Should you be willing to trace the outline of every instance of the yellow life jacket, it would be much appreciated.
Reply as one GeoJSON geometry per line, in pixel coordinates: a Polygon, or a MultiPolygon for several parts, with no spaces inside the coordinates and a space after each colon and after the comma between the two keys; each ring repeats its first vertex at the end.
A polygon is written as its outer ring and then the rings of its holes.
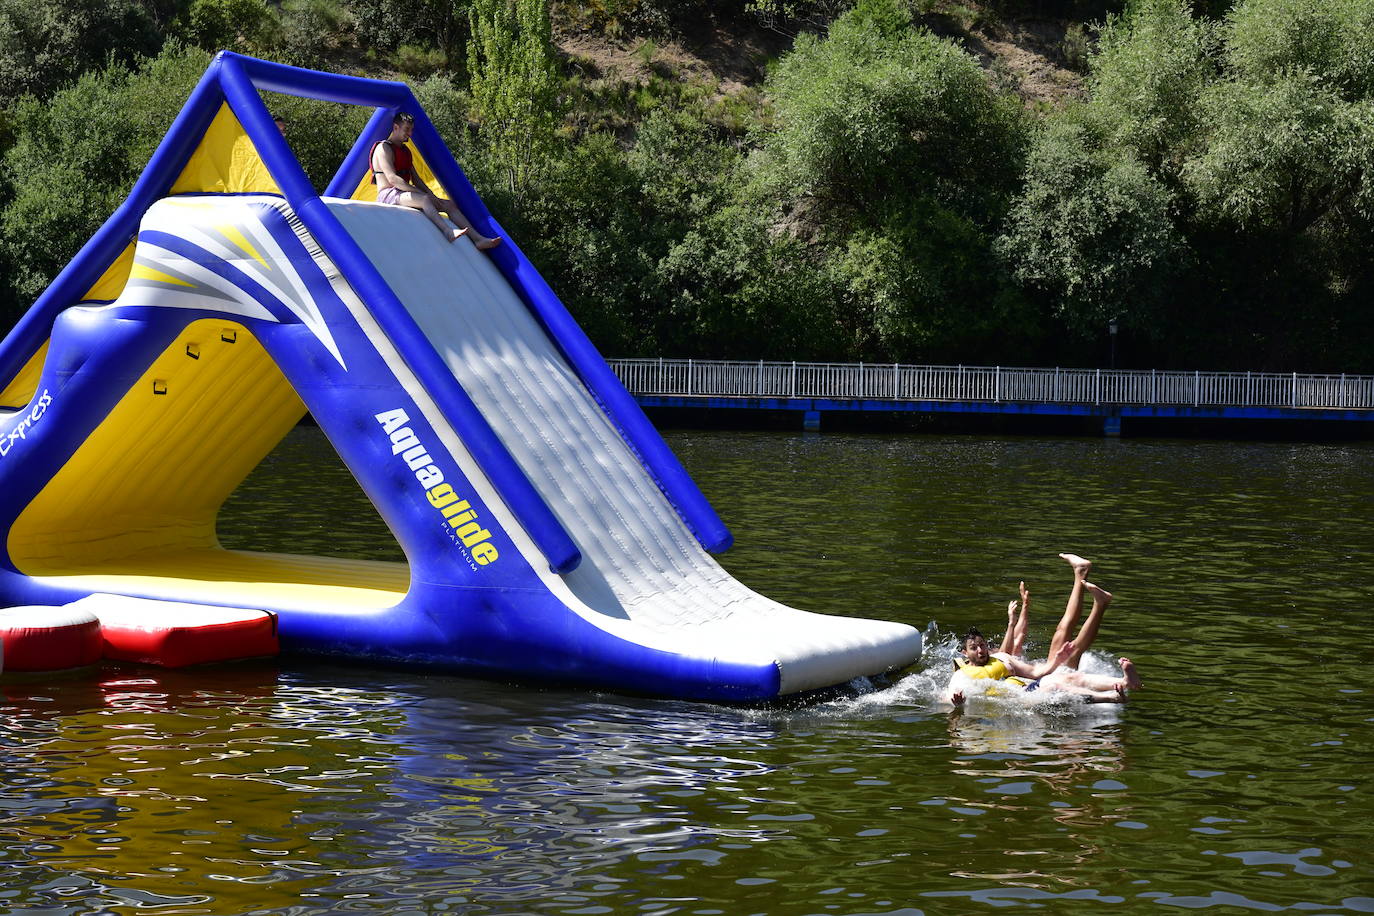
{"type": "Polygon", "coordinates": [[[975,665],[965,659],[955,657],[955,662],[957,669],[967,676],[974,679],[1003,680],[1016,687],[1024,687],[1028,683],[1025,679],[1011,675],[1009,668],[1001,659],[991,657],[985,665],[975,665]]]}

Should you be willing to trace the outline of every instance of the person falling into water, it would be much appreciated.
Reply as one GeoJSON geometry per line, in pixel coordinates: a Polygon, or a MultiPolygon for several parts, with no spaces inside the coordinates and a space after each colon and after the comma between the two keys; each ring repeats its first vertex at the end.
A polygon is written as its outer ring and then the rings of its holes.
{"type": "Polygon", "coordinates": [[[965,701],[964,687],[968,680],[996,680],[1026,692],[1039,690],[1056,691],[1079,695],[1087,702],[1125,702],[1129,690],[1139,689],[1141,681],[1130,658],[1118,659],[1124,675],[1119,678],[1089,674],[1076,670],[1079,661],[1095,640],[1112,594],[1086,580],[1092,563],[1074,554],[1059,554],[1073,569],[1074,581],[1065,611],[1052,640],[1047,661],[1033,665],[1020,656],[1026,633],[1030,596],[1023,581],[1020,585],[1020,615],[1015,600],[1008,605],[1008,630],[999,652],[990,653],[985,637],[975,628],[971,628],[961,641],[962,659],[956,659],[957,670],[946,698],[957,707],[965,701]],[[1093,608],[1075,640],[1068,639],[1081,616],[1084,591],[1093,596],[1093,608]]]}
{"type": "Polygon", "coordinates": [[[437,197],[416,174],[410,149],[406,146],[414,129],[414,116],[400,111],[395,117],[388,138],[373,145],[370,155],[373,183],[378,186],[377,200],[381,203],[403,206],[421,211],[450,242],[468,234],[478,250],[490,250],[502,243],[499,237],[488,237],[478,232],[453,201],[437,197]],[[444,217],[452,221],[452,226],[444,217]]]}

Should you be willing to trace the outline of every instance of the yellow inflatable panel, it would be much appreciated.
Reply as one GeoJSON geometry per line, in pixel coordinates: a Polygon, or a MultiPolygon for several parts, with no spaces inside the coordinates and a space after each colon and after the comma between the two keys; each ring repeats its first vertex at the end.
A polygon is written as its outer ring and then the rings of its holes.
{"type": "Polygon", "coordinates": [[[109,266],[101,277],[85,294],[82,301],[92,301],[107,302],[115,300],[123,290],[128,279],[134,260],[135,243],[131,241],[120,256],[109,266]]]}
{"type": "Polygon", "coordinates": [[[281,194],[280,190],[241,124],[225,103],[220,109],[171,190],[172,194],[203,192],[216,193],[234,193],[255,192],[281,194]]]}
{"type": "MultiPolygon", "coordinates": [[[[304,405],[269,356],[245,327],[232,321],[204,319],[190,324],[158,358],[23,512],[10,531],[9,552],[19,569],[55,584],[91,591],[141,594],[246,606],[375,609],[396,605],[408,592],[410,577],[407,564],[223,550],[215,534],[215,520],[222,503],[305,413],[304,405]]],[[[31,363],[41,365],[41,352],[31,363]]]]}
{"type": "Polygon", "coordinates": [[[88,591],[129,594],[250,607],[374,610],[395,606],[409,590],[410,576],[408,567],[402,563],[225,550],[214,548],[144,555],[96,564],[61,574],[44,574],[46,583],[88,591]]]}
{"type": "MultiPolygon", "coordinates": [[[[30,402],[36,392],[37,386],[47,354],[49,342],[45,342],[0,392],[0,407],[19,408],[30,402]]],[[[134,261],[135,242],[131,242],[85,295],[81,301],[114,301],[122,291],[129,277],[134,261]]]]}
{"type": "Polygon", "coordinates": [[[17,375],[7,383],[0,393],[0,407],[17,409],[26,405],[33,399],[48,350],[49,342],[45,341],[21,369],[17,375]]]}
{"type": "Polygon", "coordinates": [[[33,575],[50,575],[131,559],[141,563],[172,551],[217,548],[214,519],[227,496],[305,413],[304,405],[256,339],[242,326],[229,321],[204,319],[191,323],[155,361],[13,523],[8,542],[11,557],[20,568],[33,575]]]}

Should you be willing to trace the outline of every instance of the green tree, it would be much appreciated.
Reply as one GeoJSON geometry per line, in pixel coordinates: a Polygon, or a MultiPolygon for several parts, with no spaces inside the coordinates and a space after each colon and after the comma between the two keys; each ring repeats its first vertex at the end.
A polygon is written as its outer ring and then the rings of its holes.
{"type": "Polygon", "coordinates": [[[1013,208],[999,247],[1018,280],[1065,323],[1093,331],[1114,315],[1154,338],[1161,353],[1222,367],[1304,369],[1328,366],[1343,353],[1342,371],[1370,360],[1349,343],[1364,326],[1373,196],[1369,180],[1374,164],[1374,48],[1371,5],[1363,0],[1243,0],[1221,24],[1198,19],[1179,0],[1139,0],[1107,25],[1092,61],[1088,101],[1053,117],[1038,139],[1028,165],[1024,191],[1013,208]]]}
{"type": "Polygon", "coordinates": [[[1364,0],[1250,0],[1233,9],[1226,26],[1226,57],[1234,73],[1259,82],[1293,72],[1305,72],[1318,77],[1348,100],[1369,97],[1374,91],[1374,6],[1364,0]]]}
{"type": "Polygon", "coordinates": [[[465,0],[350,0],[349,5],[356,19],[359,37],[364,46],[393,52],[402,45],[412,45],[440,50],[455,62],[460,56],[469,36],[469,3],[465,0]]]}
{"type": "Polygon", "coordinates": [[[1220,40],[1214,22],[1195,18],[1185,0],[1137,0],[1125,15],[1109,17],[1101,32],[1097,49],[1091,60],[1089,114],[1105,145],[1130,152],[1163,178],[1173,178],[1203,127],[1202,97],[1217,78],[1220,40]]]}
{"type": "Polygon", "coordinates": [[[738,201],[741,158],[737,149],[717,139],[708,124],[688,113],[659,110],[649,115],[642,124],[626,161],[639,189],[636,198],[639,211],[637,242],[646,261],[653,265],[653,281],[639,301],[640,321],[654,329],[654,336],[669,352],[691,355],[718,353],[746,357],[765,344],[746,293],[767,258],[767,227],[760,209],[738,201]]]}
{"type": "Polygon", "coordinates": [[[1137,0],[1120,16],[1109,17],[1090,61],[1089,99],[1052,116],[1038,133],[1026,167],[1024,185],[998,238],[998,250],[1020,285],[1041,301],[1045,310],[1076,342],[1101,336],[1109,319],[1118,318],[1140,338],[1169,338],[1170,309],[1194,263],[1188,220],[1190,202],[1180,187],[1186,160],[1200,142],[1206,126],[1199,102],[1219,75],[1219,40],[1215,24],[1194,18],[1187,4],[1178,0],[1137,0]]]}
{"type": "Polygon", "coordinates": [[[861,0],[821,37],[803,35],[770,75],[774,121],[751,165],[759,180],[758,200],[781,200],[773,232],[812,240],[810,260],[825,276],[834,296],[833,325],[848,358],[916,359],[975,350],[980,334],[1024,322],[1010,277],[997,261],[992,241],[1018,185],[1028,134],[1018,101],[994,93],[974,58],[915,25],[903,0],[861,0]]]}
{"type": "Polygon", "coordinates": [[[1220,242],[1207,246],[1209,270],[1216,278],[1221,306],[1244,318],[1245,337],[1257,363],[1280,368],[1328,367],[1345,371],[1374,362],[1356,341],[1359,328],[1368,328],[1368,250],[1374,246],[1374,40],[1374,10],[1363,0],[1247,0],[1233,10],[1224,28],[1224,71],[1199,101],[1205,124],[1204,138],[1186,162],[1182,177],[1196,204],[1197,231],[1220,242]]]}
{"type": "Polygon", "coordinates": [[[85,75],[44,103],[30,96],[19,101],[11,111],[16,140],[0,160],[0,178],[7,202],[0,212],[0,252],[7,299],[12,308],[26,308],[128,194],[134,182],[209,63],[209,55],[199,49],[169,48],[156,58],[143,62],[135,70],[121,63],[85,75]]]}
{"type": "Polygon", "coordinates": [[[615,138],[605,134],[589,135],[550,162],[550,167],[528,188],[520,207],[512,209],[508,226],[594,342],[604,353],[633,356],[663,355],[674,351],[659,348],[655,328],[644,321],[643,303],[657,282],[654,273],[656,258],[645,240],[640,186],[615,138]]]}
{"type": "Polygon", "coordinates": [[[70,0],[60,3],[32,3],[25,0],[0,0],[0,95],[9,100],[25,94],[45,96],[66,85],[87,70],[103,65],[109,56],[126,64],[139,55],[155,53],[162,40],[146,8],[134,0],[70,0]]]}
{"type": "Polygon", "coordinates": [[[504,171],[509,192],[518,196],[551,153],[560,109],[559,90],[561,85],[552,43],[552,33],[547,4],[541,0],[472,0],[468,63],[474,107],[487,149],[504,171]]]}
{"type": "Polygon", "coordinates": [[[1233,12],[1226,33],[1227,78],[1214,83],[1199,105],[1209,126],[1206,146],[1188,162],[1187,179],[1206,217],[1230,221],[1242,227],[1271,226],[1302,233],[1348,205],[1368,215],[1374,202],[1374,14],[1369,3],[1350,0],[1249,0],[1233,12]]]}
{"type": "Polygon", "coordinates": [[[995,95],[973,57],[925,31],[908,29],[894,34],[871,25],[877,12],[861,7],[837,19],[824,39],[803,34],[771,74],[768,85],[775,101],[777,130],[763,140],[770,167],[793,195],[812,195],[850,212],[873,212],[916,195],[929,195],[942,204],[982,222],[993,222],[1019,174],[1024,136],[1023,121],[1016,101],[995,95]]]}
{"type": "Polygon", "coordinates": [[[185,16],[184,35],[192,44],[211,51],[234,48],[253,49],[266,38],[276,26],[276,20],[265,0],[193,0],[185,16]]]}
{"type": "Polygon", "coordinates": [[[628,355],[721,356],[788,358],[833,358],[843,351],[832,278],[801,241],[769,232],[772,208],[752,196],[752,187],[743,177],[742,152],[704,119],[700,111],[658,109],[645,120],[628,150],[608,133],[591,134],[565,148],[529,188],[507,224],[603,352],[628,355]]]}
{"type": "Polygon", "coordinates": [[[1175,224],[1175,201],[1168,187],[1127,149],[1103,144],[1080,112],[1055,119],[1039,136],[1027,166],[1025,188],[1012,209],[998,247],[1020,283],[1049,297],[1052,311],[1081,336],[1098,334],[1110,318],[1122,318],[1140,330],[1157,328],[1158,311],[1168,297],[1170,286],[1191,262],[1187,241],[1175,224]]]}
{"type": "Polygon", "coordinates": [[[1204,102],[1210,123],[1206,148],[1188,162],[1185,175],[1205,217],[1232,222],[1240,228],[1279,227],[1295,233],[1305,232],[1349,202],[1367,210],[1371,199],[1369,176],[1374,173],[1374,99],[1349,104],[1309,74],[1299,71],[1259,84],[1230,80],[1211,89],[1204,102]]]}
{"type": "Polygon", "coordinates": [[[349,47],[354,26],[354,19],[350,9],[333,0],[282,0],[277,7],[276,22],[260,39],[260,54],[285,63],[314,69],[330,69],[331,51],[349,47]]]}

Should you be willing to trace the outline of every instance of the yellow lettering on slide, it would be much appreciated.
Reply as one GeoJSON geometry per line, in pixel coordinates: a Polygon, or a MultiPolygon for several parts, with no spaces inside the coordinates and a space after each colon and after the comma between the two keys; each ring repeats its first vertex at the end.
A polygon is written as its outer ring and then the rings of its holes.
{"type": "Polygon", "coordinates": [[[462,498],[444,479],[442,471],[435,465],[427,447],[409,426],[410,420],[406,412],[400,408],[376,414],[375,418],[390,441],[392,454],[399,457],[415,475],[417,481],[424,489],[430,505],[441,512],[449,529],[475,563],[484,566],[489,565],[499,558],[498,549],[490,542],[491,532],[477,521],[478,514],[467,499],[462,498]]]}

